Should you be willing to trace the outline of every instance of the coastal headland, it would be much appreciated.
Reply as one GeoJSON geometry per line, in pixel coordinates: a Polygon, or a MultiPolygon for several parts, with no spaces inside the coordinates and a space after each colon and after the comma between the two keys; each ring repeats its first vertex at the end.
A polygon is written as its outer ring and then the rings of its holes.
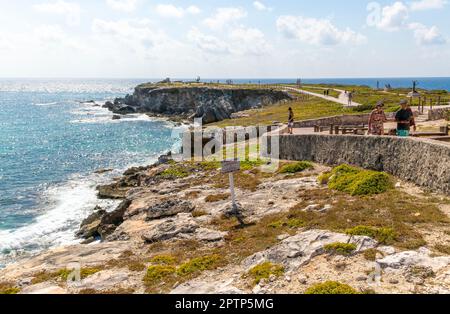
{"type": "MultiPolygon", "coordinates": [[[[386,96],[386,111],[395,111],[398,100],[405,97],[404,91],[375,91],[365,87],[346,87],[360,91],[357,107],[346,107],[338,101],[316,97],[313,93],[302,93],[303,89],[341,88],[330,86],[290,87],[282,86],[155,86],[139,86],[133,95],[104,105],[117,114],[138,112],[179,116],[188,119],[199,118],[215,127],[269,125],[280,135],[280,153],[276,162],[268,158],[265,145],[258,141],[246,141],[243,155],[239,156],[241,168],[235,175],[236,195],[246,225],[242,227],[230,212],[231,201],[228,176],[222,173],[219,155],[214,154],[203,160],[173,160],[171,154],[161,156],[156,164],[130,169],[109,184],[97,187],[99,197],[120,200],[120,205],[111,212],[98,207],[82,222],[78,234],[80,244],[53,249],[15,263],[0,271],[0,291],[7,293],[71,293],[75,294],[130,293],[318,293],[330,291],[341,293],[450,293],[450,231],[449,166],[450,146],[447,142],[421,138],[401,140],[393,137],[372,137],[361,135],[329,134],[330,128],[314,129],[319,118],[365,114],[371,111],[375,100],[386,96]],[[284,133],[288,107],[294,108],[298,128],[292,136],[284,133]],[[302,127],[301,122],[308,119],[317,121],[302,127]],[[269,164],[273,166],[271,171],[262,170],[269,164]],[[252,158],[250,152],[257,152],[257,158],[252,158]]],[[[438,133],[447,122],[444,114],[428,122],[430,107],[423,111],[415,106],[419,132],[438,133]]],[[[448,95],[430,90],[428,97],[436,100],[440,110],[446,110],[448,95]]],[[[342,93],[338,91],[333,94],[338,98],[342,93]]]]}

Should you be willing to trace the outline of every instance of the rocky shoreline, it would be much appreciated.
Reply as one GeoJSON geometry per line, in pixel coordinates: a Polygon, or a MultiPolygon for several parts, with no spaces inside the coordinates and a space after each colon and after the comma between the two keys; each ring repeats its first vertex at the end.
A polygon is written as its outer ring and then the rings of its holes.
{"type": "Polygon", "coordinates": [[[231,118],[234,113],[250,109],[260,108],[265,105],[270,105],[282,101],[292,100],[292,97],[287,92],[271,89],[261,89],[204,87],[186,86],[181,87],[161,86],[157,84],[144,84],[136,87],[134,93],[123,98],[117,98],[113,102],[109,101],[103,106],[116,114],[123,115],[137,113],[145,113],[156,116],[168,117],[177,121],[184,120],[192,121],[196,118],[201,119],[204,124],[216,122],[231,118]]]}
{"type": "MultiPolygon", "coordinates": [[[[246,226],[241,229],[235,219],[227,215],[230,209],[230,198],[227,186],[227,177],[220,173],[220,162],[173,162],[169,155],[164,155],[153,165],[129,169],[111,184],[98,187],[99,197],[122,200],[121,204],[111,213],[97,207],[82,223],[77,235],[85,240],[83,244],[49,250],[29,259],[17,262],[0,271],[0,287],[9,287],[19,293],[230,293],[303,293],[313,285],[331,281],[351,286],[357,293],[450,293],[450,253],[444,253],[449,237],[450,225],[448,200],[415,191],[416,197],[405,192],[408,185],[398,181],[395,190],[366,199],[333,191],[319,183],[318,179],[329,167],[316,164],[294,173],[279,171],[269,174],[258,171],[259,163],[242,163],[242,169],[236,176],[237,197],[243,210],[243,215],[246,226]],[[397,236],[391,241],[377,236],[351,235],[344,228],[367,224],[379,225],[385,215],[393,219],[390,223],[397,236]],[[74,262],[78,265],[80,280],[67,280],[74,262]],[[391,206],[399,197],[405,209],[391,206]],[[395,210],[407,211],[400,216],[395,210]]],[[[294,163],[284,162],[279,169],[294,163]]]]}

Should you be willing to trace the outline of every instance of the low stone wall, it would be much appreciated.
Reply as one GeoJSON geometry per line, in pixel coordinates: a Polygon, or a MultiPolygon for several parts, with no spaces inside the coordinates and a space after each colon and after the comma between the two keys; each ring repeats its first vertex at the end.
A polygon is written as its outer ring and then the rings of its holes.
{"type": "Polygon", "coordinates": [[[450,195],[450,145],[428,140],[409,138],[366,136],[343,135],[274,135],[268,134],[269,142],[271,136],[278,136],[280,147],[280,159],[289,160],[306,160],[329,165],[337,165],[345,163],[373,170],[384,171],[404,180],[412,182],[429,190],[450,195]]]}
{"type": "Polygon", "coordinates": [[[450,115],[450,108],[441,108],[439,109],[435,109],[429,110],[428,114],[428,118],[430,121],[434,121],[443,119],[447,119],[450,115]]]}

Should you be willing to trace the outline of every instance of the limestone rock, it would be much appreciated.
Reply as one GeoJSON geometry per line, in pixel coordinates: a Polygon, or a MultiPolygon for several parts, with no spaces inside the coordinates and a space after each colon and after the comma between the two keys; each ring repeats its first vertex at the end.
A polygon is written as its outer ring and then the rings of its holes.
{"type": "Polygon", "coordinates": [[[180,285],[171,291],[170,294],[222,294],[243,294],[244,292],[237,288],[232,285],[234,279],[228,279],[230,280],[219,282],[215,282],[214,280],[210,281],[193,281],[180,285]]]}
{"type": "Polygon", "coordinates": [[[171,199],[153,206],[147,210],[147,220],[159,219],[160,218],[172,216],[176,215],[180,213],[190,213],[196,208],[191,203],[187,201],[177,200],[178,199],[173,200],[171,199]]]}
{"type": "Polygon", "coordinates": [[[179,214],[175,217],[161,222],[160,224],[148,231],[144,233],[142,237],[145,241],[150,242],[156,242],[171,239],[177,236],[182,235],[192,235],[200,226],[196,223],[191,214],[184,214],[179,214]]]}
{"type": "Polygon", "coordinates": [[[293,270],[309,262],[313,257],[324,254],[324,246],[335,242],[354,243],[357,247],[356,252],[363,251],[376,246],[376,241],[368,237],[358,236],[349,237],[348,235],[319,230],[310,230],[285,239],[277,245],[265,251],[257,253],[244,260],[243,265],[247,270],[265,261],[268,261],[279,264],[283,264],[287,270],[293,270]]]}
{"type": "Polygon", "coordinates": [[[224,240],[224,237],[229,233],[205,228],[200,228],[196,230],[195,236],[199,241],[210,242],[216,242],[224,240]]]}
{"type": "Polygon", "coordinates": [[[422,248],[417,251],[406,251],[387,256],[376,261],[383,268],[389,268],[398,269],[404,267],[415,266],[419,266],[431,268],[435,272],[449,265],[450,265],[450,256],[443,256],[431,257],[431,251],[425,248],[422,248]]]}
{"type": "Polygon", "coordinates": [[[47,295],[67,294],[67,290],[54,284],[46,282],[34,285],[25,288],[19,293],[22,294],[28,294],[47,295]]]}

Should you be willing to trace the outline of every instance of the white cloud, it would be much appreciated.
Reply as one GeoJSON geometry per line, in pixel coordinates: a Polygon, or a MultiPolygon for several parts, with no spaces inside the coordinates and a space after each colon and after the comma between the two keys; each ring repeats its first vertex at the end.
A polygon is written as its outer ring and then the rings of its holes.
{"type": "Polygon", "coordinates": [[[278,31],[282,33],[289,38],[294,38],[307,43],[315,45],[323,45],[327,46],[345,43],[361,44],[367,40],[365,36],[348,28],[341,30],[332,24],[330,20],[326,19],[320,19],[289,16],[280,16],[277,21],[277,25],[278,31]]]}
{"type": "Polygon", "coordinates": [[[33,6],[34,9],[39,12],[54,14],[63,15],[66,17],[66,21],[68,25],[75,26],[80,24],[80,8],[79,4],[71,2],[67,2],[62,0],[59,0],[51,2],[50,1],[34,5],[33,6]]]}
{"type": "Polygon", "coordinates": [[[189,31],[188,35],[188,39],[192,42],[201,50],[210,53],[216,54],[220,54],[229,53],[230,51],[227,43],[214,36],[204,34],[195,27],[189,31]]]}
{"type": "Polygon", "coordinates": [[[228,26],[232,23],[246,17],[247,16],[247,12],[241,8],[218,8],[213,16],[209,17],[210,18],[205,19],[203,23],[210,28],[215,30],[219,30],[228,25],[228,26]]]}
{"type": "Polygon", "coordinates": [[[440,32],[436,26],[428,27],[420,23],[412,23],[409,25],[409,29],[413,30],[415,39],[418,44],[422,46],[437,45],[445,44],[447,41],[440,32]]]}
{"type": "Polygon", "coordinates": [[[192,5],[187,8],[177,7],[171,4],[159,4],[160,5],[157,5],[155,11],[156,9],[157,14],[163,17],[168,18],[181,18],[185,16],[186,14],[190,14],[195,15],[200,13],[202,11],[197,7],[192,5]]]}
{"type": "Polygon", "coordinates": [[[381,19],[376,26],[380,29],[387,31],[396,31],[400,29],[405,26],[406,20],[408,19],[409,13],[408,7],[402,2],[396,2],[389,6],[385,6],[382,10],[382,14],[381,19]]]}
{"type": "Polygon", "coordinates": [[[231,51],[236,54],[241,55],[264,55],[268,53],[271,49],[271,45],[267,42],[265,36],[259,29],[253,28],[238,27],[230,32],[230,38],[232,43],[231,47],[231,51]]]}
{"type": "Polygon", "coordinates": [[[272,8],[267,7],[265,4],[259,1],[255,1],[254,0],[253,5],[257,10],[262,11],[272,11],[272,8]]]}
{"type": "Polygon", "coordinates": [[[267,54],[273,49],[267,41],[264,34],[259,29],[253,28],[248,28],[243,26],[239,26],[231,30],[230,32],[223,34],[222,39],[215,36],[205,34],[197,28],[192,28],[188,34],[188,39],[196,45],[196,47],[204,52],[214,54],[230,54],[240,56],[259,56],[267,54]]]}
{"type": "Polygon", "coordinates": [[[433,9],[441,9],[449,2],[446,0],[422,0],[418,1],[415,1],[411,3],[411,10],[416,11],[428,10],[433,9]]]}
{"type": "Polygon", "coordinates": [[[113,9],[114,10],[127,12],[131,12],[135,11],[136,8],[138,3],[138,0],[106,0],[107,5],[113,9]]]}
{"type": "Polygon", "coordinates": [[[189,6],[186,10],[189,14],[196,15],[201,13],[201,9],[194,5],[190,5],[192,6],[189,6]]]}

